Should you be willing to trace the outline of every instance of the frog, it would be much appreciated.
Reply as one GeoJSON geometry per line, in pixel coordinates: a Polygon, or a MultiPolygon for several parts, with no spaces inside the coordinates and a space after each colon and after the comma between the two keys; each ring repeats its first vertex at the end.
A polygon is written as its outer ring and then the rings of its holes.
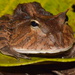
{"type": "Polygon", "coordinates": [[[65,52],[69,50],[73,47],[74,41],[74,37],[72,29],[68,23],[67,16],[66,14],[68,10],[65,11],[57,14],[58,15],[53,15],[53,14],[47,11],[42,7],[40,3],[36,2],[30,2],[28,3],[18,4],[14,11],[12,15],[6,14],[8,15],[2,15],[4,16],[0,17],[0,52],[5,55],[11,56],[16,58],[20,58],[29,59],[29,57],[25,54],[47,54],[51,55],[58,54],[65,52]]]}

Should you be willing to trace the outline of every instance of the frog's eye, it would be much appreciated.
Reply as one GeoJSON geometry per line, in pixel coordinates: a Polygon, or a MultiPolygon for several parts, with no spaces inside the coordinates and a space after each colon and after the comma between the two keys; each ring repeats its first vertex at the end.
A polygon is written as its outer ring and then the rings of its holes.
{"type": "Polygon", "coordinates": [[[31,21],[31,26],[35,27],[39,26],[39,25],[38,21],[34,20],[31,21]]]}

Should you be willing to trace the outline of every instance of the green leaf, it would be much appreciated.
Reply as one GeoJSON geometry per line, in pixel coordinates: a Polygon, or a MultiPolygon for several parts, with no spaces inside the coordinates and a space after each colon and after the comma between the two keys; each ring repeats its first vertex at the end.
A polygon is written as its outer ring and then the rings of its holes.
{"type": "Polygon", "coordinates": [[[0,55],[0,66],[7,66],[5,67],[12,66],[18,66],[23,65],[34,64],[38,63],[43,62],[45,61],[46,63],[46,61],[50,63],[47,64],[54,62],[74,62],[75,60],[75,58],[66,58],[68,59],[62,58],[64,59],[60,58],[47,58],[37,57],[33,57],[30,59],[18,59],[8,56],[1,54],[0,55]]]}
{"type": "MultiPolygon", "coordinates": [[[[75,22],[75,12],[73,12],[72,5],[74,4],[75,6],[74,2],[75,4],[75,0],[42,0],[44,1],[40,0],[31,0],[33,1],[29,0],[0,0],[0,16],[1,16],[5,14],[13,14],[13,11],[19,3],[24,3],[36,1],[41,3],[42,6],[48,11],[49,11],[54,14],[54,15],[60,13],[58,12],[62,12],[68,9],[69,9],[68,13],[67,14],[69,17],[69,24],[72,28],[74,32],[75,30],[75,26],[74,28],[75,22]]],[[[63,58],[64,59],[60,58],[49,58],[35,57],[31,57],[31,60],[27,59],[19,59],[19,60],[12,57],[1,54],[0,55],[0,66],[17,66],[24,65],[33,64],[46,61],[49,61],[49,63],[54,62],[74,62],[75,60],[75,58],[67,58],[69,59],[63,58]]]]}

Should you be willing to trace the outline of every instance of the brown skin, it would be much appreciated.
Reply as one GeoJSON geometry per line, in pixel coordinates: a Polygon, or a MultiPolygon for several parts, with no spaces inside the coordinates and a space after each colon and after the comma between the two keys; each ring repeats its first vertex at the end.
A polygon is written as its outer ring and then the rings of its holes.
{"type": "Polygon", "coordinates": [[[19,4],[16,9],[15,9],[13,14],[12,16],[10,15],[5,15],[0,18],[0,50],[3,54],[13,56],[17,58],[28,58],[28,57],[18,52],[17,52],[13,49],[14,47],[20,49],[18,48],[23,48],[29,50],[29,49],[40,50],[42,51],[43,49],[46,50],[51,50],[51,48],[55,48],[59,49],[66,48],[74,43],[74,39],[72,30],[70,26],[68,25],[67,24],[65,20],[66,18],[66,13],[67,11],[60,13],[59,14],[54,16],[50,13],[46,11],[42,8],[40,4],[36,2],[31,2],[33,3],[29,3],[19,4]],[[37,26],[33,26],[32,22],[35,22],[36,23],[38,28],[34,28],[37,26]]]}

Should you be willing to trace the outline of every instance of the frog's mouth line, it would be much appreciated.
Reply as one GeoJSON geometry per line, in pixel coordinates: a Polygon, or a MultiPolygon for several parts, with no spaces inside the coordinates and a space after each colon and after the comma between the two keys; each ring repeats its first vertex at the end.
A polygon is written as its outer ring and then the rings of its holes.
{"type": "Polygon", "coordinates": [[[43,50],[39,50],[29,49],[30,50],[26,49],[23,49],[13,48],[16,52],[28,54],[38,54],[42,53],[40,54],[50,53],[50,54],[63,52],[67,51],[74,45],[71,45],[65,48],[56,49],[54,48],[49,50],[48,48],[48,50],[44,50],[43,48],[43,50]]]}

